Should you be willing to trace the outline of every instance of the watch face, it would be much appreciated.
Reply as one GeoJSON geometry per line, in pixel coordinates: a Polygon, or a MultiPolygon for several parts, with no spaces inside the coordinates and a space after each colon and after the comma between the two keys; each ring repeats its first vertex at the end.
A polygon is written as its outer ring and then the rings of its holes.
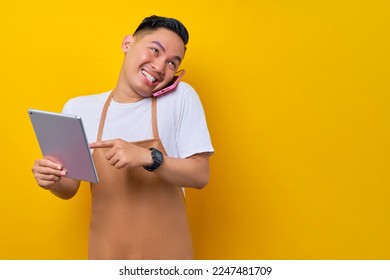
{"type": "Polygon", "coordinates": [[[161,152],[158,150],[154,149],[155,155],[158,160],[161,161],[163,160],[163,156],[161,152]]]}
{"type": "Polygon", "coordinates": [[[152,165],[144,167],[145,169],[149,171],[153,171],[157,169],[162,163],[164,158],[162,153],[158,150],[154,148],[150,148],[151,152],[151,154],[153,161],[152,165]]]}

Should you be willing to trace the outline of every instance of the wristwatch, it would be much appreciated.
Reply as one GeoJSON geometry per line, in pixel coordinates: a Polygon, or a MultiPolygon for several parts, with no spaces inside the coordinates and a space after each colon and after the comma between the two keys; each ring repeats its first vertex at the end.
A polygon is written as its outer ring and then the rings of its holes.
{"type": "Polygon", "coordinates": [[[153,161],[153,163],[152,164],[148,166],[144,166],[144,170],[145,169],[148,171],[152,172],[158,168],[163,163],[164,157],[162,153],[158,150],[154,148],[150,148],[149,150],[151,150],[151,154],[153,161]]]}

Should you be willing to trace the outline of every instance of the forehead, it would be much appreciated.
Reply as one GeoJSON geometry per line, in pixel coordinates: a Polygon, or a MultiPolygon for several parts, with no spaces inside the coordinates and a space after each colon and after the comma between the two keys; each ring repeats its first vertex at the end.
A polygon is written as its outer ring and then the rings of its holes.
{"type": "Polygon", "coordinates": [[[172,31],[164,28],[161,28],[153,30],[143,30],[134,35],[135,39],[137,42],[146,44],[158,42],[167,50],[184,53],[185,47],[183,42],[179,35],[172,31]]]}

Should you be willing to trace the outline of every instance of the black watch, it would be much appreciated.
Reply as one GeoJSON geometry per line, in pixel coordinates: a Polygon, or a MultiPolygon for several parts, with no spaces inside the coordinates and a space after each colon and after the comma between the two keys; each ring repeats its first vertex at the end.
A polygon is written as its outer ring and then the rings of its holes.
{"type": "Polygon", "coordinates": [[[151,154],[153,161],[153,163],[152,164],[148,166],[144,166],[144,169],[151,172],[155,170],[159,167],[160,167],[163,162],[164,158],[162,153],[158,150],[154,148],[150,148],[149,150],[151,150],[151,154]]]}

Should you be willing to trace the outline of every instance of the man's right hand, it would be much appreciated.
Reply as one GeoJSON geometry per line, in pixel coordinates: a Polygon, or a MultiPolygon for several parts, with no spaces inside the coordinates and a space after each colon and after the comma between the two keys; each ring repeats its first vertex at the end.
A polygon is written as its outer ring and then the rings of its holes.
{"type": "Polygon", "coordinates": [[[60,181],[62,177],[66,175],[66,170],[59,164],[52,161],[48,159],[39,159],[34,162],[34,164],[32,170],[33,173],[38,185],[43,188],[49,190],[58,182],[60,181]]]}

